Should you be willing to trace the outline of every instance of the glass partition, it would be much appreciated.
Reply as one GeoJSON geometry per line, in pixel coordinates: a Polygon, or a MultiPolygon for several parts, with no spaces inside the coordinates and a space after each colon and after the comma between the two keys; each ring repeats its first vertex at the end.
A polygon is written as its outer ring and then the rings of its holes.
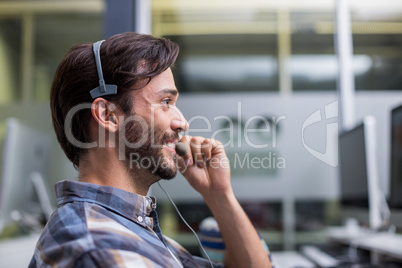
{"type": "Polygon", "coordinates": [[[101,0],[75,1],[8,1],[0,0],[0,106],[17,102],[30,103],[48,101],[50,88],[55,70],[69,48],[75,44],[85,42],[93,42],[102,38],[104,2],[101,0]]]}
{"type": "MultiPolygon", "coordinates": [[[[154,35],[166,37],[180,43],[181,53],[175,72],[181,92],[221,92],[254,91],[290,92],[299,91],[336,90],[338,67],[334,44],[335,18],[335,0],[309,1],[231,1],[227,0],[215,1],[152,0],[152,31],[154,35]]],[[[354,57],[353,62],[356,90],[398,90],[402,89],[402,14],[402,2],[397,0],[371,1],[354,0],[349,2],[352,24],[354,57]]]]}

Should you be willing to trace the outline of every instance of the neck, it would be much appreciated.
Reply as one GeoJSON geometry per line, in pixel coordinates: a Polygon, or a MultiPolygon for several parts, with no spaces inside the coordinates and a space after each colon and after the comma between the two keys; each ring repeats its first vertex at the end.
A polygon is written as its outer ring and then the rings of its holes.
{"type": "Polygon", "coordinates": [[[131,169],[127,160],[119,160],[117,154],[113,148],[104,147],[106,148],[97,148],[89,149],[88,153],[84,156],[80,158],[79,167],[79,180],[85,182],[118,188],[145,196],[148,192],[151,185],[159,179],[155,178],[151,178],[149,172],[146,170],[137,170],[131,169]]]}

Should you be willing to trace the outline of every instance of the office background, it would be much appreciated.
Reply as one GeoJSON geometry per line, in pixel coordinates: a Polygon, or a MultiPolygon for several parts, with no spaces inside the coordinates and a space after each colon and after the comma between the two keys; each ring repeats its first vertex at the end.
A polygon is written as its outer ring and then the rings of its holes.
{"type": "MultiPolygon", "coordinates": [[[[229,156],[256,157],[261,159],[270,154],[269,167],[236,168],[232,171],[234,189],[247,212],[273,249],[294,249],[304,243],[324,241],[325,226],[341,224],[343,219],[339,203],[339,182],[335,151],[326,151],[326,146],[336,138],[336,130],[327,128],[329,124],[339,124],[337,117],[325,118],[326,107],[338,113],[337,77],[339,69],[334,45],[335,19],[335,0],[227,1],[151,0],[142,6],[148,13],[142,13],[141,18],[132,10],[132,24],[148,18],[148,30],[154,35],[171,39],[179,44],[181,50],[174,72],[180,95],[179,107],[187,118],[192,120],[192,134],[210,135],[225,126],[225,120],[215,118],[226,115],[236,122],[234,138],[243,142],[227,148],[229,156]],[[244,134],[245,122],[257,114],[268,119],[279,119],[276,129],[265,132],[244,134]],[[305,121],[318,110],[323,120],[305,127],[305,121]],[[250,137],[258,144],[269,144],[264,148],[250,148],[245,139],[250,137]],[[211,124],[210,128],[199,118],[202,114],[211,124]]],[[[77,173],[61,151],[53,133],[48,105],[49,91],[54,72],[66,52],[72,45],[83,42],[93,42],[105,38],[105,31],[113,32],[110,22],[111,1],[94,0],[78,1],[44,0],[40,1],[0,0],[0,139],[5,133],[4,120],[9,117],[16,117],[33,126],[49,133],[53,138],[52,155],[48,176],[51,185],[60,180],[76,178],[77,173]]],[[[369,1],[351,0],[347,4],[350,10],[353,45],[353,69],[356,92],[356,123],[369,114],[377,119],[377,137],[380,184],[383,191],[388,195],[389,182],[390,110],[402,103],[402,2],[397,0],[369,1]]],[[[200,196],[187,185],[180,176],[175,180],[163,184],[172,195],[191,222],[195,225],[209,213],[200,201],[200,196]]],[[[160,199],[162,227],[186,245],[192,246],[194,240],[186,236],[187,231],[176,217],[160,190],[153,188],[153,193],[160,199]]],[[[253,120],[248,126],[253,129],[264,129],[265,125],[253,120]]],[[[114,21],[115,25],[127,25],[127,21],[114,21]]],[[[225,140],[225,133],[220,133],[219,138],[225,140]]]]}

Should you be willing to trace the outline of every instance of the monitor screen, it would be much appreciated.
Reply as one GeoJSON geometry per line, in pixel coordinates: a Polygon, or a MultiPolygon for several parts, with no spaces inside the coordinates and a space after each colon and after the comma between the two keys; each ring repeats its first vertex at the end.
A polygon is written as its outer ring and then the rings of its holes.
{"type": "Polygon", "coordinates": [[[340,134],[339,137],[339,159],[341,200],[342,206],[369,208],[369,195],[367,173],[365,137],[365,128],[363,122],[353,128],[340,134]]]}
{"type": "Polygon", "coordinates": [[[393,109],[391,115],[391,158],[390,187],[389,206],[392,208],[402,208],[402,105],[393,109]]]}
{"type": "Polygon", "coordinates": [[[38,227],[46,221],[52,210],[52,205],[49,196],[49,189],[47,181],[47,172],[49,164],[49,156],[50,142],[49,138],[46,134],[27,125],[14,118],[6,120],[6,135],[4,140],[3,153],[3,159],[1,168],[0,209],[0,233],[5,226],[15,224],[26,227],[38,227]]]}

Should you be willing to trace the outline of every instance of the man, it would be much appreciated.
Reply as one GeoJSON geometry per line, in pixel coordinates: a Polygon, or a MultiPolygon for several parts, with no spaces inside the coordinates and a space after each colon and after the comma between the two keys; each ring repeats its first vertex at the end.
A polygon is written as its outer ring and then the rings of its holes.
{"type": "Polygon", "coordinates": [[[155,199],[146,196],[150,186],[162,179],[173,179],[179,168],[192,187],[202,195],[218,223],[226,247],[224,264],[228,267],[270,267],[270,261],[257,233],[233,194],[230,182],[230,171],[223,146],[217,141],[201,137],[179,136],[188,129],[188,124],[179,110],[175,107],[179,94],[175,85],[171,69],[179,50],[178,45],[168,40],[134,33],[124,33],[112,37],[101,43],[75,45],[67,54],[59,66],[52,85],[50,103],[54,128],[59,142],[66,155],[79,170],[79,181],[62,181],[55,185],[59,206],[48,222],[38,242],[29,267],[208,267],[209,263],[203,259],[192,256],[174,241],[162,236],[155,209],[155,199]],[[186,148],[181,158],[175,151],[175,146],[180,140],[186,148]]]}

